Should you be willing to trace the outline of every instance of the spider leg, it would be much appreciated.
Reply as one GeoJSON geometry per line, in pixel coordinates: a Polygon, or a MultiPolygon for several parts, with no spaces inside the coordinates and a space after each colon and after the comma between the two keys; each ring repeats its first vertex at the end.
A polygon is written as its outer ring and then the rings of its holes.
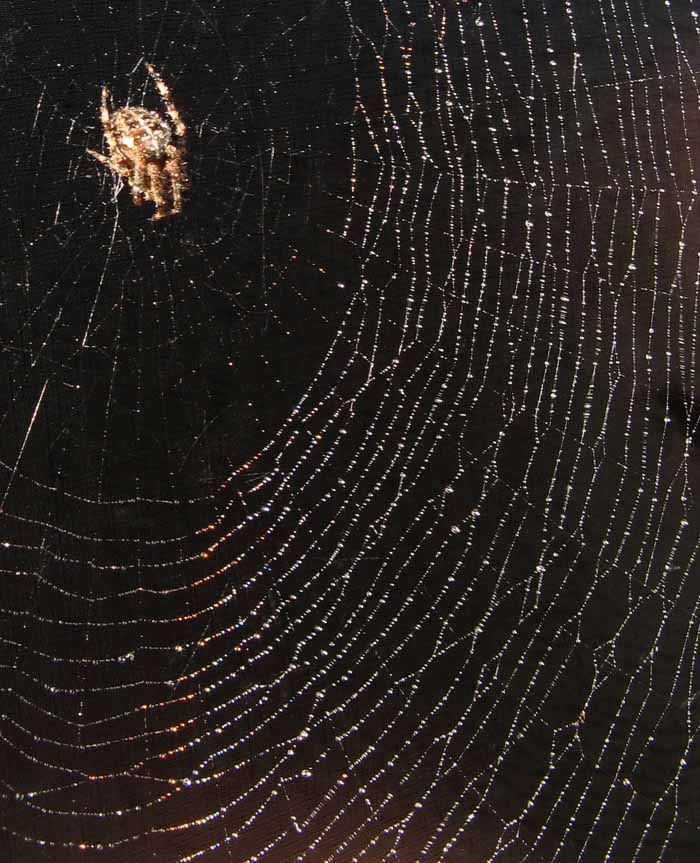
{"type": "Polygon", "coordinates": [[[176,147],[171,145],[167,149],[167,157],[166,168],[172,192],[172,203],[171,214],[176,215],[182,211],[182,192],[189,187],[189,182],[186,174],[182,152],[176,147]]]}
{"type": "Polygon", "coordinates": [[[168,87],[154,67],[150,63],[146,63],[146,69],[153,79],[160,95],[165,105],[168,115],[173,123],[175,136],[179,139],[184,139],[186,135],[186,127],[172,99],[170,91],[168,87]]]}
{"type": "Polygon", "coordinates": [[[171,177],[172,201],[172,205],[170,215],[178,215],[182,210],[182,187],[177,177],[171,177]]]}
{"type": "Polygon", "coordinates": [[[109,89],[105,86],[102,87],[100,116],[104,134],[110,153],[117,149],[108,103],[109,97],[109,89]]]}
{"type": "Polygon", "coordinates": [[[172,214],[173,213],[167,211],[167,202],[160,168],[157,164],[149,163],[146,167],[146,169],[150,183],[149,200],[153,200],[156,205],[156,211],[152,217],[152,220],[158,220],[172,214]]]}
{"type": "MultiPolygon", "coordinates": [[[[87,153],[106,167],[118,177],[122,184],[130,182],[130,177],[131,171],[128,162],[120,158],[118,154],[110,156],[109,157],[99,152],[89,149],[88,148],[87,153]]],[[[141,203],[136,201],[136,191],[132,189],[132,195],[135,203],[141,203]]],[[[117,185],[116,190],[116,195],[121,189],[121,185],[117,185]]]]}
{"type": "Polygon", "coordinates": [[[107,168],[121,177],[128,181],[130,177],[131,173],[130,167],[128,161],[120,157],[118,153],[116,155],[112,154],[109,156],[88,148],[87,153],[93,157],[107,168]]]}
{"type": "Polygon", "coordinates": [[[133,202],[136,206],[140,206],[145,198],[151,200],[150,189],[152,185],[150,172],[142,159],[134,161],[129,181],[131,188],[131,193],[133,202]]]}
{"type": "Polygon", "coordinates": [[[166,149],[168,172],[171,176],[177,177],[181,189],[189,189],[190,183],[186,168],[185,155],[183,151],[179,146],[170,144],[166,149]]]}
{"type": "Polygon", "coordinates": [[[94,150],[88,149],[87,152],[100,162],[112,170],[119,173],[119,168],[116,162],[112,161],[111,156],[115,149],[115,141],[109,109],[108,103],[109,95],[109,89],[104,85],[102,89],[101,100],[100,117],[110,156],[110,158],[94,150]]]}
{"type": "Polygon", "coordinates": [[[112,170],[116,170],[110,158],[99,152],[89,149],[88,148],[87,153],[93,157],[99,162],[112,170]]]}

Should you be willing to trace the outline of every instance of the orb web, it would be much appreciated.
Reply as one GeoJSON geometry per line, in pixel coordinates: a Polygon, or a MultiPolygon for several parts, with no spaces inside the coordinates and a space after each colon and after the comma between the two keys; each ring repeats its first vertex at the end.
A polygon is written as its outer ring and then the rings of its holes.
{"type": "Polygon", "coordinates": [[[697,197],[700,25],[693,3],[507,1],[145,2],[118,7],[83,4],[37,9],[9,2],[0,33],[3,146],[0,489],[2,534],[0,641],[0,847],[10,861],[325,861],[690,861],[698,841],[698,490],[697,303],[700,253],[697,197]],[[163,109],[143,64],[159,69],[185,122],[191,190],[180,218],[153,224],[148,205],[133,207],[128,185],[86,155],[101,148],[100,87],[108,85],[114,104],[163,109]]]}

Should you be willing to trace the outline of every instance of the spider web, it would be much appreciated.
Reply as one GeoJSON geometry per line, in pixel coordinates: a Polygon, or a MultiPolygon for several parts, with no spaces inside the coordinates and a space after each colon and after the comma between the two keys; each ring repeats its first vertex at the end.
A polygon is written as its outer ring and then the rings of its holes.
{"type": "Polygon", "coordinates": [[[0,450],[2,577],[0,581],[0,848],[10,861],[529,861],[688,861],[700,842],[698,734],[698,293],[700,252],[697,181],[700,116],[700,22],[694,3],[557,0],[336,0],[239,3],[143,0],[138,3],[4,4],[0,24],[2,155],[0,450]],[[181,218],[153,224],[151,205],[135,208],[124,184],[85,153],[104,147],[98,115],[101,86],[108,84],[114,105],[163,110],[143,63],[159,68],[188,127],[189,196],[181,218]]]}

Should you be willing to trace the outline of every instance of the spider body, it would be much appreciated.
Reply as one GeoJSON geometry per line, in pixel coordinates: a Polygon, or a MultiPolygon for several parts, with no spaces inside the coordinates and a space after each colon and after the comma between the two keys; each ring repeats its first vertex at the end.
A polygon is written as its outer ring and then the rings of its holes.
{"type": "Polygon", "coordinates": [[[182,212],[182,194],[188,185],[185,164],[186,127],[172,99],[169,89],[153,66],[146,64],[146,68],[153,79],[166,108],[167,120],[158,112],[135,106],[126,106],[109,113],[109,89],[103,86],[100,116],[108,151],[107,155],[91,150],[87,152],[117,174],[130,186],[133,202],[138,206],[145,200],[155,203],[157,209],[151,219],[157,220],[182,212]]]}
{"type": "Polygon", "coordinates": [[[120,153],[125,157],[135,163],[142,157],[146,160],[162,162],[167,158],[167,146],[172,142],[172,133],[169,124],[155,112],[138,107],[130,107],[117,110],[110,116],[114,136],[118,144],[120,153]]]}

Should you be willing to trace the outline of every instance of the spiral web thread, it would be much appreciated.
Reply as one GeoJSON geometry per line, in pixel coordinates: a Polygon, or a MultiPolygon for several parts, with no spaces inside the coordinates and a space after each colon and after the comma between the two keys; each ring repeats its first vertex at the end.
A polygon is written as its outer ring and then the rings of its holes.
{"type": "Polygon", "coordinates": [[[10,861],[465,861],[690,861],[700,838],[698,803],[698,370],[700,18],[691,2],[457,2],[197,3],[177,0],[97,8],[65,5],[44,19],[17,5],[2,23],[1,104],[6,125],[2,258],[1,598],[0,845],[10,861]],[[119,181],[85,154],[100,144],[99,93],[106,82],[116,103],[160,108],[143,61],[160,69],[187,124],[191,193],[181,219],[154,227],[119,181]]]}

